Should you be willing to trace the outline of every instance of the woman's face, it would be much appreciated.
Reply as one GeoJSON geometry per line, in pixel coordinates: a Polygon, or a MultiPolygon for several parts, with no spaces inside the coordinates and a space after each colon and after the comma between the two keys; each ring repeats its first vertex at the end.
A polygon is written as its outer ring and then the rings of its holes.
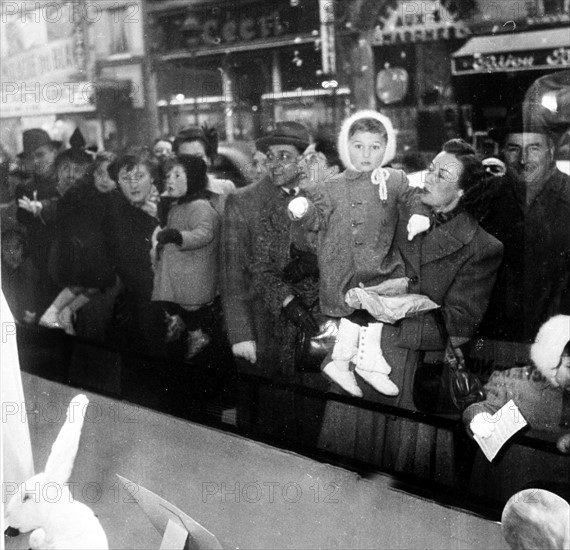
{"type": "Polygon", "coordinates": [[[179,146],[178,151],[178,155],[188,155],[195,156],[203,159],[208,167],[211,163],[206,153],[204,144],[200,141],[190,141],[188,142],[184,142],[179,146]]]}
{"type": "Polygon", "coordinates": [[[446,152],[441,152],[433,160],[427,172],[425,179],[425,185],[421,197],[421,201],[436,211],[446,212],[451,210],[456,207],[464,191],[459,187],[459,182],[464,170],[463,166],[459,159],[454,155],[446,152]]]}
{"type": "Polygon", "coordinates": [[[97,165],[94,174],[94,183],[96,188],[99,192],[104,194],[108,193],[116,188],[116,182],[112,180],[108,173],[108,167],[110,163],[106,161],[97,165]]]}
{"type": "Polygon", "coordinates": [[[168,197],[179,198],[185,196],[188,189],[188,185],[186,173],[182,166],[178,165],[174,165],[167,174],[166,181],[166,193],[168,197]]]}
{"type": "Polygon", "coordinates": [[[128,172],[126,167],[121,168],[118,175],[118,181],[121,191],[130,203],[135,206],[142,206],[145,202],[150,194],[153,181],[150,172],[145,164],[140,163],[128,172]]]}

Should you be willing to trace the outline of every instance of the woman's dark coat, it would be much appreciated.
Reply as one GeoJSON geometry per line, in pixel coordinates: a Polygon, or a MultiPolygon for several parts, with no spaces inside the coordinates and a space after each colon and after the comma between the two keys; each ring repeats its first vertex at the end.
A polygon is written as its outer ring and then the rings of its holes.
{"type": "MultiPolygon", "coordinates": [[[[411,242],[407,241],[406,225],[408,217],[402,215],[395,238],[405,262],[406,276],[410,278],[410,292],[424,294],[440,305],[446,329],[449,335],[470,338],[484,315],[502,257],[503,247],[499,241],[485,232],[469,214],[462,212],[447,223],[417,237],[411,242]]],[[[358,459],[442,482],[453,481],[453,459],[451,433],[410,421],[392,418],[368,411],[330,402],[321,437],[321,444],[327,448],[358,459]]],[[[384,325],[382,336],[382,350],[392,369],[391,378],[400,390],[399,396],[390,399],[372,391],[363,381],[358,381],[367,399],[416,410],[412,396],[413,377],[424,352],[434,352],[434,358],[442,358],[447,335],[441,334],[435,313],[430,312],[401,321],[397,326],[384,325]]]]}

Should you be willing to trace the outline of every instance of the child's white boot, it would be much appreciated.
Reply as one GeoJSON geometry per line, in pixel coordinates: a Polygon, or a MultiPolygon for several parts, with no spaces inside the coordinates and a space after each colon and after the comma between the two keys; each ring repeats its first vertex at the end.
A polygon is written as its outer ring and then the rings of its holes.
{"type": "Polygon", "coordinates": [[[363,397],[362,391],[359,387],[354,374],[350,369],[350,361],[354,359],[358,351],[358,342],[360,326],[352,322],[345,318],[341,318],[336,342],[332,354],[333,361],[329,362],[323,369],[323,374],[333,381],[350,394],[356,397],[363,397]]]}
{"type": "Polygon", "coordinates": [[[44,313],[39,321],[39,325],[49,328],[64,329],[64,327],[59,318],[60,311],[74,300],[76,296],[69,288],[64,288],[44,313]]]}
{"type": "Polygon", "coordinates": [[[399,389],[389,378],[391,367],[384,358],[381,347],[382,323],[369,323],[368,326],[361,327],[359,339],[359,345],[355,371],[370,385],[378,392],[388,396],[395,396],[399,394],[399,389]]]}
{"type": "Polygon", "coordinates": [[[74,323],[77,311],[90,302],[90,298],[84,294],[78,294],[71,303],[62,309],[59,314],[59,321],[68,335],[75,335],[74,323]]]}

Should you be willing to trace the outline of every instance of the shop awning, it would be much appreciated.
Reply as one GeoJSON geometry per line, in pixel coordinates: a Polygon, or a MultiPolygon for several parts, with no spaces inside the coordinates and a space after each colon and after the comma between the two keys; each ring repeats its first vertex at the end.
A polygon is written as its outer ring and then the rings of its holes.
{"type": "Polygon", "coordinates": [[[452,74],[459,75],[545,69],[553,69],[570,67],[570,27],[562,28],[493,35],[473,37],[452,56],[452,74]]]}

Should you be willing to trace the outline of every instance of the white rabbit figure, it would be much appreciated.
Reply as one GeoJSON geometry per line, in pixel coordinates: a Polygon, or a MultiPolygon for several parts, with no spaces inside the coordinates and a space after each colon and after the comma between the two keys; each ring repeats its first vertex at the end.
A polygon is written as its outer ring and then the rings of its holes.
{"type": "Polygon", "coordinates": [[[71,474],[78,447],[85,414],[89,402],[86,396],[81,394],[75,397],[70,403],[67,411],[66,420],[55,441],[45,467],[45,471],[32,477],[19,487],[19,492],[12,496],[6,510],[6,524],[22,532],[32,531],[29,541],[31,550],[105,550],[109,549],[106,535],[101,525],[91,509],[83,503],[74,501],[71,492],[66,484],[71,474]]]}

